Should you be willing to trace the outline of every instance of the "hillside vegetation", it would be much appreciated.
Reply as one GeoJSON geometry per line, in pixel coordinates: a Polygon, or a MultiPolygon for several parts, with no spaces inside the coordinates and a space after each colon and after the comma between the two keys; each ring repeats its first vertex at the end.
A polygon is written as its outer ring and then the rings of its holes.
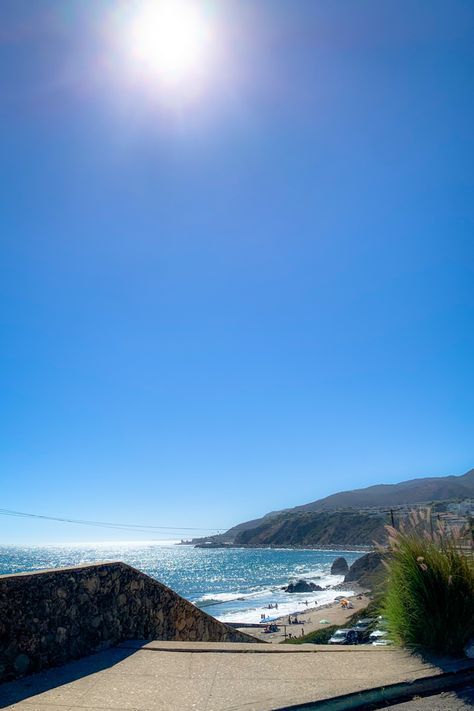
{"type": "Polygon", "coordinates": [[[461,476],[453,476],[422,478],[405,481],[397,484],[380,484],[369,487],[336,493],[327,497],[294,508],[271,512],[259,519],[255,519],[238,524],[219,536],[219,540],[236,542],[244,531],[260,529],[269,525],[273,526],[277,520],[281,521],[283,516],[310,513],[336,512],[340,509],[390,508],[402,505],[429,503],[450,500],[460,500],[468,498],[474,498],[474,468],[461,476]]]}
{"type": "Polygon", "coordinates": [[[387,522],[385,517],[381,515],[372,515],[355,512],[342,511],[338,512],[283,514],[271,517],[255,528],[244,530],[237,534],[234,540],[236,544],[266,545],[370,545],[375,541],[380,542],[385,541],[387,535],[383,525],[387,522]]]}
{"type": "Polygon", "coordinates": [[[405,481],[397,484],[381,484],[355,490],[340,492],[304,505],[288,510],[293,512],[306,511],[319,511],[338,508],[394,507],[394,506],[474,497],[474,469],[461,476],[453,476],[422,478],[405,481]]]}
{"type": "Polygon", "coordinates": [[[383,542],[387,539],[383,527],[387,520],[389,510],[398,506],[425,505],[436,505],[437,510],[442,510],[443,503],[474,498],[474,468],[463,475],[414,479],[395,484],[380,484],[365,488],[341,492],[294,508],[271,512],[258,519],[243,522],[231,528],[225,533],[205,538],[193,539],[192,543],[201,544],[205,541],[217,544],[232,543],[238,545],[323,546],[332,545],[370,545],[374,541],[383,542]]]}

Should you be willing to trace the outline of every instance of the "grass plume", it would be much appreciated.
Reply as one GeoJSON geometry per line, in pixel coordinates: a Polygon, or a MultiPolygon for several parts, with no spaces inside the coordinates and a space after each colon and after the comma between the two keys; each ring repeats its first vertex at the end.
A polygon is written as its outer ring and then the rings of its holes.
{"type": "Polygon", "coordinates": [[[474,568],[472,552],[460,548],[461,536],[454,531],[449,531],[441,525],[426,528],[426,521],[420,517],[410,522],[410,527],[397,531],[390,530],[390,553],[388,559],[388,577],[383,612],[387,618],[391,637],[397,642],[407,647],[449,654],[461,654],[465,643],[474,636],[474,568]]]}

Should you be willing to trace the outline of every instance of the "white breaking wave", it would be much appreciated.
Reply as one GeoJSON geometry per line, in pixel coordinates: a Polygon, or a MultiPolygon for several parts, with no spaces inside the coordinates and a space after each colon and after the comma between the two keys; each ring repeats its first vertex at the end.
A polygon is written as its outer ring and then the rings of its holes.
{"type": "Polygon", "coordinates": [[[233,591],[225,593],[212,593],[206,594],[194,601],[194,604],[200,607],[204,607],[215,604],[222,604],[241,601],[245,601],[255,599],[256,603],[262,598],[269,598],[276,593],[274,588],[265,588],[249,592],[233,591]]]}
{"type": "Polygon", "coordinates": [[[278,602],[278,609],[270,609],[264,604],[254,608],[249,608],[231,611],[217,615],[216,616],[220,621],[225,622],[260,623],[262,614],[267,618],[272,618],[281,617],[298,613],[303,620],[306,614],[317,614],[316,612],[308,613],[309,608],[311,608],[332,603],[337,595],[343,595],[350,596],[354,594],[352,590],[348,589],[343,591],[330,590],[319,592],[295,594],[287,594],[287,599],[278,602]]]}
{"type": "Polygon", "coordinates": [[[281,585],[275,585],[252,589],[245,592],[239,589],[223,593],[206,593],[193,603],[204,609],[209,608],[208,612],[223,622],[260,623],[263,615],[267,618],[274,618],[297,613],[303,613],[310,608],[332,603],[336,595],[344,594],[349,595],[353,594],[351,590],[335,591],[332,587],[343,582],[344,576],[330,575],[327,569],[318,568],[310,570],[305,566],[297,566],[289,575],[287,584],[291,581],[296,581],[301,578],[308,582],[312,582],[325,589],[318,591],[310,591],[302,593],[288,593],[283,590],[281,585]]]}

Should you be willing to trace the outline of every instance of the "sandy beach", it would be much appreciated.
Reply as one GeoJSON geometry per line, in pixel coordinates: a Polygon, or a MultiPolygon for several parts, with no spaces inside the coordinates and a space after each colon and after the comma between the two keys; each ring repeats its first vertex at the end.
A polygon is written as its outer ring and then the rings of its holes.
{"type": "MultiPolygon", "coordinates": [[[[280,629],[274,633],[266,633],[263,627],[247,627],[241,629],[243,631],[264,641],[274,643],[281,643],[285,638],[285,633],[294,637],[298,637],[332,625],[343,627],[347,619],[360,610],[365,608],[371,600],[364,592],[347,598],[352,604],[353,608],[343,608],[339,601],[313,608],[302,608],[297,616],[299,624],[288,624],[288,615],[279,618],[273,622],[280,629]],[[321,624],[319,620],[328,620],[329,624],[321,624]]],[[[291,618],[295,618],[294,613],[291,618]]]]}

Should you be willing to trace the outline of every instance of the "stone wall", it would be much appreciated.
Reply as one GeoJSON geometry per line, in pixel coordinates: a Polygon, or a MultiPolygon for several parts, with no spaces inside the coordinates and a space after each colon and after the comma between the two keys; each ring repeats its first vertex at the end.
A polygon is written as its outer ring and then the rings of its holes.
{"type": "Polygon", "coordinates": [[[156,580],[121,562],[114,562],[51,570],[42,572],[0,576],[0,682],[63,663],[126,640],[137,639],[154,639],[183,641],[256,642],[254,638],[230,628],[211,617],[156,580]]]}

